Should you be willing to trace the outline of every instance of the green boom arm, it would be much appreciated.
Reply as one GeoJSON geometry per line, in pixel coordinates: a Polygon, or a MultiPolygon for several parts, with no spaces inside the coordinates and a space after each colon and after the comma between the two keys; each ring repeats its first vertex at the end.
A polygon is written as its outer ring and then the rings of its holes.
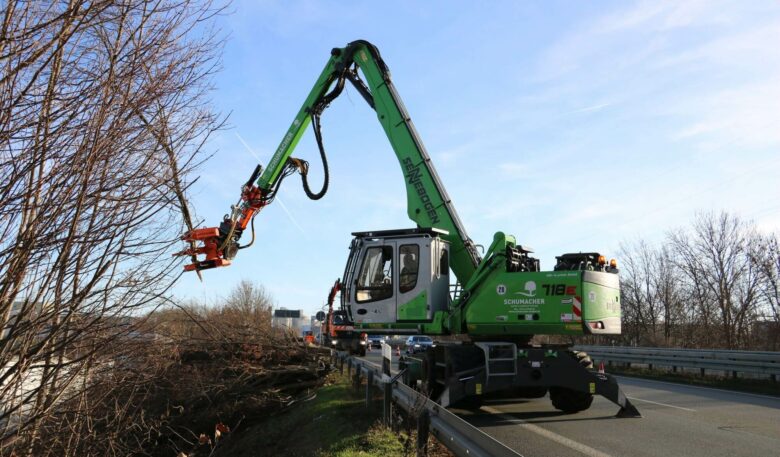
{"type": "Polygon", "coordinates": [[[234,207],[230,220],[226,219],[219,229],[220,235],[216,243],[218,250],[217,255],[234,253],[242,230],[257,211],[271,201],[282,180],[295,170],[302,173],[307,194],[313,198],[320,198],[327,187],[328,173],[319,130],[319,115],[342,91],[346,81],[350,81],[375,111],[397,157],[405,177],[408,215],[419,227],[434,227],[449,232],[445,237],[451,244],[450,265],[459,281],[464,284],[471,278],[481,260],[474,244],[468,236],[400,98],[391,80],[390,72],[375,46],[363,40],[353,42],[342,48],[334,48],[325,67],[262,174],[259,166],[243,189],[241,202],[234,207]],[[311,194],[306,181],[308,163],[290,156],[307,127],[312,121],[325,168],[325,186],[319,194],[311,194]],[[357,69],[362,71],[366,83],[358,76],[357,69]]]}

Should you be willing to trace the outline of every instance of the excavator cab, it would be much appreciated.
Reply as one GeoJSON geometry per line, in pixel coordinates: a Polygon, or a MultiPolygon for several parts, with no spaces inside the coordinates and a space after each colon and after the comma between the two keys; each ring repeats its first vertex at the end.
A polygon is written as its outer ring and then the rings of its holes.
{"type": "Polygon", "coordinates": [[[449,305],[449,243],[439,236],[447,233],[441,230],[417,228],[354,233],[344,277],[343,305],[348,311],[356,325],[364,324],[423,323],[432,321],[435,312],[446,310],[449,305]]]}

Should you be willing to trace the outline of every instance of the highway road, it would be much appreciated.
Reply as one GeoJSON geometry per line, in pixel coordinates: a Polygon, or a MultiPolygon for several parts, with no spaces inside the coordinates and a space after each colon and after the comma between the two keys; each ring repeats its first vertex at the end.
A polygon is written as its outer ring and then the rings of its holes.
{"type": "MultiPolygon", "coordinates": [[[[487,400],[480,410],[451,410],[525,457],[568,456],[614,457],[621,456],[687,456],[700,457],[737,456],[780,456],[780,397],[774,397],[619,376],[619,381],[625,393],[643,414],[643,419],[620,419],[614,417],[619,407],[601,397],[596,397],[590,409],[576,414],[564,414],[554,409],[548,398],[487,400]]],[[[381,363],[378,349],[365,356],[368,361],[381,363]]]]}

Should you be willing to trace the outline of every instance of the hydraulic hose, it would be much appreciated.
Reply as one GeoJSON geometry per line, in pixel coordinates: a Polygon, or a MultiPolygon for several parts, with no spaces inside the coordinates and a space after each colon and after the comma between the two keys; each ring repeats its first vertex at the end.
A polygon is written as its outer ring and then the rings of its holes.
{"type": "Polygon", "coordinates": [[[329,184],[329,170],[321,133],[320,118],[320,112],[315,112],[312,116],[312,124],[315,136],[323,166],[324,176],[323,186],[320,191],[316,193],[312,192],[308,182],[308,173],[301,173],[302,184],[304,191],[309,198],[313,200],[319,200],[326,194],[329,184]]]}

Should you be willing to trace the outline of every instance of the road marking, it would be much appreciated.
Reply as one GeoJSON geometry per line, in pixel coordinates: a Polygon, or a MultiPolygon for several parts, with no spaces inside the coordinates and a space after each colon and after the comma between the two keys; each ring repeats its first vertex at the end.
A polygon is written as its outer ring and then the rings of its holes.
{"type": "Polygon", "coordinates": [[[510,415],[490,406],[482,406],[481,409],[486,411],[510,422],[515,423],[519,426],[548,439],[590,457],[612,457],[611,455],[590,447],[582,443],[573,440],[528,422],[524,420],[510,415]]]}
{"type": "Polygon", "coordinates": [[[662,406],[678,409],[692,412],[696,412],[696,410],[688,408],[682,407],[677,406],[663,403],[647,400],[642,399],[634,397],[626,396],[626,398],[628,398],[632,400],[644,402],[662,406]]]}

